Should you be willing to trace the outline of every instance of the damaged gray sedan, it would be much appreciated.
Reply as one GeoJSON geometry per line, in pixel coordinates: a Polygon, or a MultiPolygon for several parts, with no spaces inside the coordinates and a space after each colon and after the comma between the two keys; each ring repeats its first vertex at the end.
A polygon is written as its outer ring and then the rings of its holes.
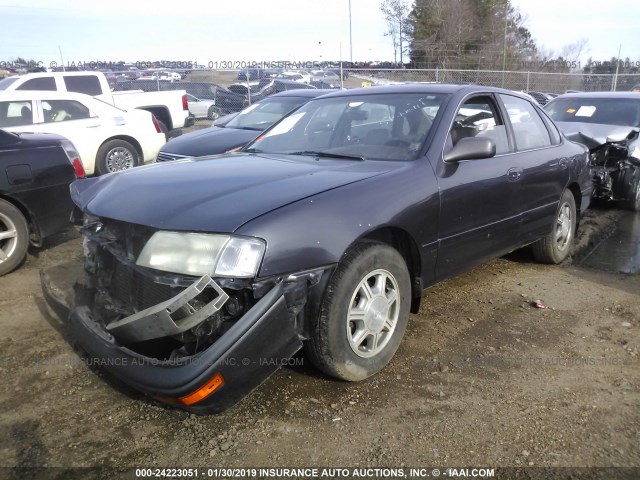
{"type": "Polygon", "coordinates": [[[411,312],[418,312],[424,288],[521,247],[532,245],[533,255],[543,263],[560,263],[569,255],[580,214],[588,207],[592,188],[586,147],[565,140],[548,117],[527,97],[509,91],[477,86],[414,84],[341,91],[315,98],[279,121],[239,152],[151,165],[72,184],[72,196],[85,244],[84,278],[78,282],[68,321],[79,345],[117,378],[139,391],[197,413],[219,412],[238,402],[301,349],[322,372],[347,381],[359,381],[380,371],[392,358],[400,344],[411,312]]]}
{"type": "Polygon", "coordinates": [[[555,99],[545,107],[546,112],[569,139],[583,144],[590,150],[590,161],[594,185],[594,198],[618,202],[621,207],[640,212],[640,94],[633,92],[595,92],[593,93],[576,93],[563,95],[555,99]]]}

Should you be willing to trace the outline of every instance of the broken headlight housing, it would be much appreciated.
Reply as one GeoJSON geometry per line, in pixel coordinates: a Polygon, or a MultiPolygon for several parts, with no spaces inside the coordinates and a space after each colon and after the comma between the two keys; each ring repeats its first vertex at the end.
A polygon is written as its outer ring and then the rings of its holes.
{"type": "Polygon", "coordinates": [[[228,235],[159,231],[154,233],[145,245],[137,259],[137,265],[163,271],[196,276],[208,275],[221,277],[244,278],[255,278],[267,246],[263,240],[256,238],[232,236],[228,235]]]}

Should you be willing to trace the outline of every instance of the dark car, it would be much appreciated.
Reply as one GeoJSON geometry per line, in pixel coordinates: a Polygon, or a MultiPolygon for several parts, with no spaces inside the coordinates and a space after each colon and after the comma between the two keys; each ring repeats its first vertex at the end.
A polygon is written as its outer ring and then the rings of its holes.
{"type": "Polygon", "coordinates": [[[339,83],[331,83],[321,80],[311,80],[310,85],[316,88],[321,89],[341,89],[341,87],[339,83]]]}
{"type": "Polygon", "coordinates": [[[525,92],[534,99],[541,106],[545,106],[548,102],[554,98],[554,97],[546,93],[542,92],[532,91],[525,92]]]}
{"type": "Polygon", "coordinates": [[[313,89],[317,87],[292,80],[268,78],[263,78],[255,85],[248,86],[241,83],[229,85],[228,89],[235,93],[245,96],[245,106],[259,101],[273,94],[292,90],[313,89]]]}
{"type": "Polygon", "coordinates": [[[122,77],[116,77],[115,91],[136,90],[141,90],[145,92],[150,92],[164,90],[167,85],[171,85],[172,81],[147,78],[129,79],[122,77]]]}
{"type": "Polygon", "coordinates": [[[621,207],[640,212],[640,94],[628,92],[594,92],[592,93],[576,93],[561,95],[546,105],[545,110],[569,139],[582,143],[590,150],[590,162],[594,185],[594,197],[617,202],[621,207]]]}
{"type": "Polygon", "coordinates": [[[266,74],[264,69],[250,68],[248,69],[244,69],[239,71],[237,78],[239,80],[256,80],[264,77],[266,74]]]}
{"type": "Polygon", "coordinates": [[[165,162],[187,157],[197,157],[222,153],[241,147],[249,142],[288,113],[311,99],[330,92],[326,90],[307,90],[303,89],[284,92],[270,96],[263,100],[248,107],[224,124],[216,124],[209,128],[187,133],[171,140],[163,146],[158,155],[157,162],[165,162]]]}
{"type": "Polygon", "coordinates": [[[236,403],[302,348],[321,371],[348,381],[361,380],[379,371],[390,361],[400,343],[411,312],[417,312],[425,287],[530,243],[538,261],[557,264],[568,257],[579,213],[589,206],[591,186],[586,148],[563,138],[550,119],[528,97],[504,90],[475,86],[419,84],[367,88],[337,92],[313,99],[279,122],[238,153],[142,167],[73,184],[72,197],[84,215],[82,230],[86,240],[85,280],[78,285],[69,320],[79,344],[121,381],[162,401],[199,413],[217,412],[236,403]]]}
{"type": "Polygon", "coordinates": [[[241,110],[244,106],[244,96],[233,92],[214,83],[194,82],[187,82],[182,81],[178,82],[167,82],[162,86],[162,90],[184,90],[188,93],[202,100],[213,100],[215,103],[216,116],[224,115],[241,110]]]}
{"type": "Polygon", "coordinates": [[[0,129],[0,171],[4,173],[0,177],[0,276],[9,273],[21,264],[25,257],[29,243],[40,246],[45,238],[67,227],[73,207],[69,192],[69,186],[74,180],[85,176],[84,169],[74,146],[66,139],[60,136],[51,134],[15,134],[0,129]]]}

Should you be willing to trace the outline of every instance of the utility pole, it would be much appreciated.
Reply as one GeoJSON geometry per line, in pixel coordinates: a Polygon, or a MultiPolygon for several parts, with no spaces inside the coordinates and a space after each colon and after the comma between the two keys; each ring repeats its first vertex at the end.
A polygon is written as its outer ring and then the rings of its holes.
{"type": "Polygon", "coordinates": [[[353,62],[353,53],[352,32],[352,19],[351,0],[349,0],[349,27],[350,47],[350,62],[353,62]]]}
{"type": "Polygon", "coordinates": [[[619,70],[621,50],[621,44],[620,44],[617,58],[615,75],[614,76],[614,80],[612,86],[612,90],[610,90],[616,92],[618,75],[619,70]]]}
{"type": "Polygon", "coordinates": [[[508,0],[505,0],[505,11],[504,15],[505,17],[504,30],[503,53],[502,84],[502,88],[504,88],[505,81],[506,59],[507,34],[508,9],[508,4],[509,4],[508,0]]]}

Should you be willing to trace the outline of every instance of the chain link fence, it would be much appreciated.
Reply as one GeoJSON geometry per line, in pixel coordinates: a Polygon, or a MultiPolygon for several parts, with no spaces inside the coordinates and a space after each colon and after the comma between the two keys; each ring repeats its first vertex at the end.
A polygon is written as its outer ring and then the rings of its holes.
{"type": "Polygon", "coordinates": [[[521,71],[454,70],[435,70],[351,70],[351,74],[374,84],[381,84],[395,82],[431,82],[465,84],[473,84],[503,88],[519,91],[536,91],[560,94],[569,91],[629,91],[635,86],[640,85],[640,74],[591,74],[569,73],[556,73],[521,71]]]}
{"type": "Polygon", "coordinates": [[[280,69],[246,69],[240,70],[197,68],[191,69],[164,69],[142,70],[132,67],[115,70],[102,70],[114,91],[140,90],[147,91],[184,90],[188,93],[189,109],[201,126],[205,126],[205,121],[214,120],[220,116],[236,112],[272,94],[287,90],[303,88],[348,88],[409,82],[429,82],[483,85],[527,92],[542,92],[560,94],[569,91],[629,91],[640,84],[640,74],[602,74],[556,73],[525,71],[458,70],[446,69],[341,69],[335,67],[284,72],[280,69]]]}

